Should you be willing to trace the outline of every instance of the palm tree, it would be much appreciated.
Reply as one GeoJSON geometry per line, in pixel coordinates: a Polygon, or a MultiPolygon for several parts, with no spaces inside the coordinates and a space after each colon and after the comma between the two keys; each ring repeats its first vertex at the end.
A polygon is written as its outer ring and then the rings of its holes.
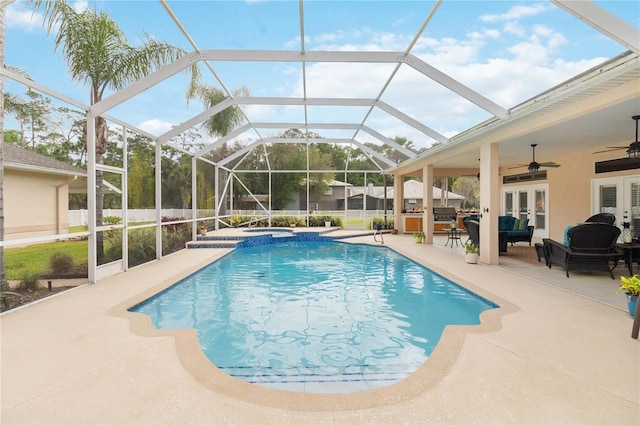
{"type": "MultiPolygon", "coordinates": [[[[141,46],[130,46],[125,35],[115,22],[105,12],[97,13],[90,9],[78,12],[63,0],[28,0],[36,10],[44,6],[44,20],[49,34],[55,30],[55,50],[63,53],[71,78],[90,87],[90,105],[101,101],[106,90],[117,91],[146,76],[162,66],[174,61],[186,53],[183,49],[164,42],[154,40],[145,32],[141,38],[145,41],[141,46]]],[[[100,164],[106,151],[107,141],[107,123],[103,117],[95,117],[96,144],[95,163],[100,164]]],[[[100,183],[96,189],[96,225],[102,225],[103,195],[100,183]]],[[[191,68],[191,84],[195,87],[199,78],[198,67],[194,64],[191,68]]],[[[103,255],[102,240],[98,234],[97,243],[98,262],[100,265],[103,255]]],[[[96,174],[97,182],[102,183],[102,173],[99,169],[96,174]]]]}
{"type": "MultiPolygon", "coordinates": [[[[244,120],[244,113],[238,106],[231,106],[205,120],[202,126],[209,136],[224,136],[239,126],[244,120]]],[[[212,86],[196,84],[190,87],[190,90],[187,96],[191,99],[197,98],[201,100],[206,110],[209,109],[222,101],[226,98],[225,94],[220,90],[212,86]]],[[[249,96],[248,89],[242,87],[233,93],[233,97],[249,96]]]]}
{"type": "MultiPolygon", "coordinates": [[[[243,111],[237,106],[231,106],[212,116],[203,122],[202,127],[207,134],[212,137],[219,136],[224,136],[239,126],[243,121],[245,117],[243,111]]],[[[188,95],[189,99],[197,98],[200,99],[206,109],[209,109],[225,99],[225,94],[220,90],[214,87],[206,85],[193,85],[188,95]]],[[[216,152],[216,157],[213,161],[218,161],[224,158],[230,154],[226,142],[216,152]]],[[[221,169],[218,178],[218,188],[222,192],[228,173],[221,169]]],[[[245,96],[249,96],[249,91],[243,87],[233,93],[233,97],[245,96]]],[[[220,211],[223,215],[226,213],[226,206],[222,205],[220,211]]]]}

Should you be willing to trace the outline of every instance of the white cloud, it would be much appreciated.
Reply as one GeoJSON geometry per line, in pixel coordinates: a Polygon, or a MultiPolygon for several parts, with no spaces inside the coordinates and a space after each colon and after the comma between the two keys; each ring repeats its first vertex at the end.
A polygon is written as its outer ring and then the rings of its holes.
{"type": "Polygon", "coordinates": [[[5,21],[7,28],[19,28],[27,31],[31,31],[42,28],[43,16],[39,14],[29,11],[23,9],[21,3],[10,3],[5,9],[5,21]]]}
{"type": "MultiPolygon", "coordinates": [[[[14,2],[5,7],[5,23],[7,28],[18,28],[27,31],[32,31],[38,29],[44,29],[44,15],[38,12],[25,8],[23,3],[19,2],[14,2]]],[[[85,0],[80,0],[71,4],[76,12],[81,12],[89,8],[89,3],[85,0]]],[[[57,29],[53,29],[54,33],[57,29]]]]}
{"type": "Polygon", "coordinates": [[[74,10],[78,13],[80,13],[89,8],[89,5],[87,1],[85,0],[77,0],[79,1],[75,1],[72,5],[74,10]]]}
{"type": "Polygon", "coordinates": [[[527,35],[527,31],[525,27],[521,24],[518,22],[509,21],[511,22],[506,22],[503,27],[503,31],[508,34],[514,35],[520,37],[524,37],[527,35]]]}
{"type": "Polygon", "coordinates": [[[492,29],[487,29],[483,31],[483,35],[489,38],[493,39],[497,39],[499,38],[501,34],[498,30],[492,29]]]}
{"type": "MultiPolygon", "coordinates": [[[[388,79],[395,65],[389,64],[351,63],[347,64],[341,63],[318,63],[306,67],[307,97],[327,97],[350,98],[358,97],[369,98],[376,98],[381,88],[381,83],[388,79]]],[[[299,97],[303,96],[302,81],[299,80],[293,96],[299,97]]]]}
{"type": "Polygon", "coordinates": [[[491,23],[495,22],[517,20],[522,18],[534,16],[544,12],[550,9],[548,5],[541,3],[535,3],[537,4],[523,5],[518,5],[513,7],[505,13],[501,14],[487,14],[479,16],[481,21],[491,23]]]}
{"type": "Polygon", "coordinates": [[[165,133],[175,126],[175,124],[168,122],[163,121],[156,119],[153,119],[144,121],[137,126],[138,128],[147,132],[153,135],[159,136],[165,133]]]}
{"type": "MultiPolygon", "coordinates": [[[[473,90],[506,108],[510,108],[602,62],[606,58],[590,58],[573,61],[563,59],[562,48],[568,44],[562,28],[556,28],[523,20],[551,10],[552,6],[536,3],[514,7],[503,14],[482,16],[481,25],[459,38],[436,38],[426,35],[418,39],[411,53],[473,90]],[[501,27],[492,28],[494,23],[501,27]]],[[[382,100],[446,136],[450,137],[488,118],[491,114],[424,75],[403,64],[392,82],[382,95],[382,100]]],[[[353,64],[323,63],[306,65],[307,97],[377,98],[384,82],[392,75],[395,64],[353,64]]],[[[412,38],[412,34],[383,32],[377,33],[368,28],[349,29],[317,36],[308,33],[307,49],[343,51],[404,51],[412,38]]],[[[419,146],[426,146],[434,142],[427,136],[376,108],[365,123],[388,137],[401,136],[407,137],[419,146]]],[[[299,76],[293,90],[282,95],[299,97],[303,95],[301,78],[299,76]]],[[[366,114],[341,115],[339,122],[359,122],[366,114]]],[[[327,107],[326,117],[334,117],[327,107]]],[[[283,114],[284,110],[280,109],[275,113],[283,114]]]]}
{"type": "Polygon", "coordinates": [[[365,28],[336,31],[331,33],[325,33],[315,36],[305,37],[305,42],[308,49],[323,51],[403,51],[411,40],[412,36],[397,33],[383,32],[374,32],[370,28],[365,28]]]}

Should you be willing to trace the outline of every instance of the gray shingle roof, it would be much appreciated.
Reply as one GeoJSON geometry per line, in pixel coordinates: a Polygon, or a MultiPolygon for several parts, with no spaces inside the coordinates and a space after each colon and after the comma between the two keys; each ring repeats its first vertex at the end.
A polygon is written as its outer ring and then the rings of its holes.
{"type": "Polygon", "coordinates": [[[38,171],[50,173],[66,174],[70,174],[86,176],[86,171],[83,169],[52,158],[24,148],[8,143],[3,143],[2,147],[3,151],[4,162],[3,166],[6,168],[15,168],[38,171]]]}

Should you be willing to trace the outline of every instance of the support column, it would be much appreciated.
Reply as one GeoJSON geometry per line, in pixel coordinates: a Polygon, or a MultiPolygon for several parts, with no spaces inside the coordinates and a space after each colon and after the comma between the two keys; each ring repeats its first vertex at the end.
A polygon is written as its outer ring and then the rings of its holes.
{"type": "Polygon", "coordinates": [[[404,231],[404,227],[402,211],[404,207],[404,175],[395,175],[394,178],[394,228],[398,230],[398,233],[402,234],[404,231]]]}
{"type": "MultiPolygon", "coordinates": [[[[192,172],[191,181],[191,190],[192,194],[191,198],[192,216],[192,240],[196,239],[198,231],[198,224],[197,220],[199,215],[198,212],[197,184],[197,160],[195,156],[191,156],[191,168],[192,172]]],[[[217,206],[214,206],[214,210],[216,219],[216,230],[217,228],[217,210],[215,210],[217,206]]]]}
{"type": "Polygon", "coordinates": [[[433,165],[428,165],[424,166],[423,171],[423,231],[425,234],[425,242],[428,244],[433,244],[434,225],[433,204],[433,165]]]}
{"type": "Polygon", "coordinates": [[[480,254],[479,261],[483,263],[492,264],[499,264],[498,226],[498,218],[500,206],[499,159],[499,145],[496,143],[484,143],[480,148],[480,220],[480,254]]]}
{"type": "Polygon", "coordinates": [[[163,255],[162,250],[162,223],[161,219],[162,193],[162,183],[161,156],[162,152],[161,145],[156,138],[155,143],[155,217],[156,227],[155,226],[156,233],[156,259],[161,259],[163,255]]]}
{"type": "Polygon", "coordinates": [[[90,110],[87,114],[87,199],[88,221],[88,230],[89,234],[88,239],[88,282],[92,284],[96,283],[97,275],[97,246],[96,223],[96,186],[97,182],[96,177],[96,146],[95,123],[95,117],[90,110]]]}
{"type": "Polygon", "coordinates": [[[128,228],[129,219],[128,210],[128,167],[129,169],[128,160],[128,133],[127,128],[123,126],[122,128],[123,152],[123,168],[122,189],[121,187],[122,194],[121,198],[122,206],[122,220],[123,224],[122,235],[123,235],[122,242],[122,249],[123,269],[127,272],[129,263],[128,251],[129,253],[128,236],[129,231],[128,228]]]}

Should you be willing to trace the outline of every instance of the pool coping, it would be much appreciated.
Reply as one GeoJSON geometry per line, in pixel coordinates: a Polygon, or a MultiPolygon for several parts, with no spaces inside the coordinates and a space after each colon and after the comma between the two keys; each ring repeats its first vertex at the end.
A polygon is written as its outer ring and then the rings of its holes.
{"type": "MultiPolygon", "coordinates": [[[[424,261],[419,260],[407,252],[389,247],[385,247],[397,252],[443,276],[458,285],[497,305],[497,308],[484,311],[480,315],[480,325],[450,325],[446,326],[433,352],[421,366],[409,376],[393,384],[374,389],[350,393],[330,394],[306,393],[274,389],[252,384],[230,376],[215,366],[206,356],[202,350],[195,329],[158,330],[153,328],[151,318],[144,314],[131,312],[128,310],[173,285],[178,281],[200,270],[212,261],[208,261],[177,274],[114,306],[106,312],[110,315],[125,318],[130,321],[130,330],[135,334],[145,337],[173,337],[180,362],[190,375],[202,385],[223,395],[250,403],[282,409],[307,411],[352,410],[372,408],[396,403],[413,398],[432,388],[447,375],[458,358],[467,334],[486,333],[496,332],[502,328],[502,317],[520,310],[516,305],[484,290],[463,279],[424,261]]],[[[341,238],[339,242],[379,246],[369,243],[353,242],[341,238]]],[[[230,253],[234,249],[227,249],[216,260],[230,253]]]]}

